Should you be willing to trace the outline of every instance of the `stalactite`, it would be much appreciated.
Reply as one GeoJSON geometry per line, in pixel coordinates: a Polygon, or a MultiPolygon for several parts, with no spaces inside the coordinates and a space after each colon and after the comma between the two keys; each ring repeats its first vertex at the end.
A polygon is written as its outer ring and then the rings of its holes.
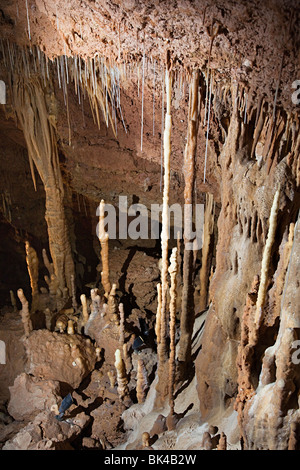
{"type": "Polygon", "coordinates": [[[142,65],[142,102],[141,121],[141,151],[143,151],[143,139],[144,121],[144,93],[145,75],[145,53],[143,54],[142,65]]]}
{"type": "Polygon", "coordinates": [[[207,192],[206,197],[206,202],[204,218],[203,238],[202,255],[202,261],[199,278],[200,278],[200,311],[204,310],[207,306],[208,290],[208,284],[210,272],[210,266],[209,261],[211,246],[211,240],[213,232],[214,226],[214,206],[213,195],[207,192]]]}
{"type": "Polygon", "coordinates": [[[42,255],[44,264],[47,269],[49,273],[49,275],[54,274],[54,267],[52,262],[51,264],[47,255],[47,253],[45,249],[42,250],[42,255]]]}
{"type": "Polygon", "coordinates": [[[209,135],[210,119],[211,105],[212,87],[212,77],[210,81],[209,96],[208,115],[207,122],[206,141],[205,151],[204,168],[204,172],[203,181],[205,184],[206,180],[207,160],[208,150],[208,139],[209,135]]]}
{"type": "Polygon", "coordinates": [[[102,265],[101,280],[105,291],[105,295],[107,299],[111,291],[111,285],[109,277],[109,248],[108,244],[109,236],[105,230],[104,221],[105,203],[102,199],[100,203],[99,224],[99,238],[101,246],[101,253],[102,265]]]}
{"type": "MultiPolygon", "coordinates": [[[[185,182],[184,197],[185,208],[189,209],[185,215],[185,225],[190,232],[192,228],[192,210],[194,198],[195,162],[197,143],[198,122],[199,70],[194,70],[190,87],[189,110],[188,132],[187,141],[184,157],[184,167],[183,169],[185,182]]],[[[193,252],[190,248],[191,241],[188,233],[184,233],[184,248],[183,271],[183,280],[182,303],[180,322],[181,332],[179,344],[178,360],[185,364],[183,373],[187,372],[186,363],[190,362],[191,354],[191,339],[194,322],[193,278],[192,272],[193,264],[193,252]]]]}
{"type": "Polygon", "coordinates": [[[253,158],[255,152],[256,146],[259,140],[260,136],[263,126],[265,117],[264,114],[264,101],[263,97],[261,97],[258,104],[257,111],[255,126],[252,145],[251,154],[251,158],[253,158]]]}
{"type": "Polygon", "coordinates": [[[160,192],[162,192],[163,176],[163,148],[164,138],[163,140],[164,132],[164,114],[165,110],[164,99],[164,86],[165,88],[164,79],[164,72],[162,72],[162,83],[161,94],[162,98],[161,111],[161,160],[160,167],[161,165],[160,180],[160,192]]]}
{"type": "Polygon", "coordinates": [[[29,242],[27,240],[25,243],[26,256],[26,260],[30,281],[32,296],[32,304],[31,308],[33,312],[37,309],[38,304],[39,290],[38,286],[39,268],[39,263],[37,254],[34,248],[30,246],[29,242]]]}
{"type": "Polygon", "coordinates": [[[148,381],[147,372],[144,363],[142,359],[138,359],[137,374],[137,379],[136,392],[138,403],[141,404],[145,401],[146,393],[146,391],[148,387],[148,381]]]}
{"type": "Polygon", "coordinates": [[[70,288],[70,276],[74,271],[74,267],[65,214],[63,197],[64,193],[63,183],[59,164],[58,151],[53,118],[49,113],[46,102],[46,96],[47,90],[43,89],[40,80],[37,76],[26,77],[19,75],[13,75],[13,105],[25,137],[29,155],[36,167],[44,185],[46,197],[46,209],[45,218],[47,223],[49,240],[49,246],[55,273],[59,282],[59,286],[62,292],[66,285],[70,288]]]}
{"type": "Polygon", "coordinates": [[[156,60],[154,60],[153,69],[153,114],[152,123],[153,127],[152,131],[152,135],[155,136],[155,90],[156,82],[155,84],[156,74],[156,60]]]}
{"type": "Polygon", "coordinates": [[[17,305],[15,296],[13,291],[11,289],[10,292],[10,297],[12,308],[13,306],[13,311],[16,312],[17,310],[17,305]]]}
{"type": "Polygon", "coordinates": [[[169,398],[170,412],[167,420],[168,430],[174,429],[176,421],[174,413],[174,409],[175,403],[174,404],[175,383],[176,361],[176,345],[175,341],[176,329],[176,315],[177,293],[177,283],[178,265],[177,248],[173,248],[171,257],[170,258],[170,264],[169,271],[171,280],[170,295],[170,345],[169,368],[169,375],[168,379],[169,383],[169,398]]]}
{"type": "Polygon", "coordinates": [[[113,72],[107,68],[106,64],[104,64],[104,70],[101,72],[103,79],[99,81],[95,74],[95,69],[91,71],[91,62],[85,61],[84,64],[84,71],[85,79],[81,84],[88,93],[90,104],[94,119],[100,130],[101,124],[99,110],[101,110],[107,126],[110,123],[115,136],[116,138],[116,131],[115,108],[115,91],[113,88],[113,72]],[[108,103],[109,97],[112,105],[112,114],[110,111],[108,103]]]}
{"type": "Polygon", "coordinates": [[[24,294],[22,289],[18,289],[17,294],[20,301],[22,305],[21,316],[22,321],[26,338],[28,337],[30,333],[33,329],[32,320],[31,322],[29,307],[28,302],[24,294]]]}
{"type": "Polygon", "coordinates": [[[262,320],[263,310],[267,289],[269,279],[268,274],[271,256],[277,225],[277,216],[279,208],[280,198],[280,190],[278,189],[274,196],[273,203],[271,209],[269,221],[269,229],[266,244],[264,249],[262,261],[260,282],[257,300],[255,319],[256,328],[259,328],[262,320]]]}

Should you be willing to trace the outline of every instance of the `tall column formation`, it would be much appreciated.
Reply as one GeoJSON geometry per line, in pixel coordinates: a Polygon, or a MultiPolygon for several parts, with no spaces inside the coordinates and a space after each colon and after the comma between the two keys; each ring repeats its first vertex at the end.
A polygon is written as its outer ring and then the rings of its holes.
{"type": "Polygon", "coordinates": [[[168,53],[165,77],[166,89],[166,100],[167,104],[165,120],[164,139],[164,183],[163,200],[162,221],[161,244],[162,249],[161,278],[161,286],[158,291],[159,296],[161,291],[161,298],[158,299],[158,306],[160,306],[160,311],[157,315],[157,320],[161,323],[156,325],[156,331],[159,340],[157,344],[158,362],[157,406],[162,406],[168,393],[168,382],[166,378],[168,362],[167,327],[167,301],[169,285],[168,284],[168,257],[169,235],[169,197],[170,175],[171,136],[171,128],[172,124],[171,115],[172,74],[170,59],[168,53]]]}
{"type": "Polygon", "coordinates": [[[45,218],[47,223],[50,253],[52,258],[55,276],[57,277],[59,287],[62,292],[66,286],[70,289],[71,275],[75,273],[64,207],[64,193],[63,182],[59,164],[57,144],[53,115],[49,113],[46,99],[51,98],[49,90],[42,86],[40,79],[35,75],[27,76],[14,75],[13,80],[12,95],[14,108],[20,125],[23,131],[27,147],[34,185],[35,181],[33,163],[40,176],[44,186],[46,199],[46,207],[45,218]]]}
{"type": "Polygon", "coordinates": [[[167,329],[167,304],[168,282],[168,255],[169,233],[169,198],[170,176],[171,135],[171,128],[172,124],[171,115],[172,76],[170,63],[168,60],[165,78],[166,86],[166,102],[167,106],[165,119],[164,142],[164,183],[163,200],[162,223],[161,241],[162,253],[161,286],[161,294],[160,335],[160,344],[158,345],[159,357],[159,361],[164,362],[167,360],[167,355],[166,335],[167,329]]]}
{"type": "MultiPolygon", "coordinates": [[[[191,80],[189,99],[189,113],[187,141],[184,158],[184,163],[183,170],[185,182],[184,197],[185,208],[189,208],[185,212],[185,228],[192,229],[192,209],[194,201],[195,177],[195,162],[197,142],[198,124],[199,90],[199,71],[194,69],[191,80]]],[[[180,324],[181,332],[179,345],[178,360],[185,364],[185,371],[187,370],[186,363],[190,361],[191,357],[191,341],[194,322],[193,273],[193,250],[188,248],[187,244],[191,244],[192,240],[189,239],[189,235],[185,230],[184,238],[183,279],[182,302],[180,324]]]]}
{"type": "Polygon", "coordinates": [[[100,208],[99,219],[99,238],[101,246],[101,253],[102,265],[101,280],[105,293],[107,299],[109,295],[112,287],[110,282],[109,273],[109,249],[108,245],[109,235],[105,230],[105,226],[104,222],[105,218],[104,216],[105,210],[105,204],[104,200],[101,200],[99,210],[100,208]]]}

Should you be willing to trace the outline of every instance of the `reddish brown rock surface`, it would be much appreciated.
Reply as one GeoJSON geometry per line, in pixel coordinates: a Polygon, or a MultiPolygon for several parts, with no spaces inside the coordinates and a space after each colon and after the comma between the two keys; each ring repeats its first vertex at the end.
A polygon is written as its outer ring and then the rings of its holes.
{"type": "Polygon", "coordinates": [[[36,415],[42,411],[50,411],[52,406],[57,404],[61,401],[60,392],[60,385],[58,381],[44,380],[40,380],[35,377],[22,373],[15,380],[13,386],[9,387],[10,394],[10,398],[8,406],[8,412],[15,420],[20,421],[24,420],[29,421],[33,420],[36,415]]]}
{"type": "Polygon", "coordinates": [[[26,351],[28,359],[27,373],[31,374],[35,377],[44,380],[52,380],[62,382],[67,384],[73,388],[77,388],[81,382],[93,369],[95,364],[96,358],[95,347],[91,344],[87,344],[86,340],[83,336],[61,334],[44,330],[37,330],[32,332],[25,342],[26,351]]]}

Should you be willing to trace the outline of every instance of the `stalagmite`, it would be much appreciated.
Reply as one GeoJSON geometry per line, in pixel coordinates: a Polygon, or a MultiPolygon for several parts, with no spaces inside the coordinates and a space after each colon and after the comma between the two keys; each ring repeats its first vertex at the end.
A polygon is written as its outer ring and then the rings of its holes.
{"type": "Polygon", "coordinates": [[[177,292],[177,283],[178,265],[177,248],[173,248],[171,257],[170,258],[170,264],[169,271],[171,279],[170,298],[170,346],[169,369],[169,398],[170,412],[167,421],[169,431],[173,427],[175,423],[174,416],[174,401],[175,383],[176,361],[176,345],[175,341],[176,327],[176,314],[177,292]]]}
{"type": "Polygon", "coordinates": [[[108,371],[107,373],[110,383],[110,387],[113,388],[115,387],[116,377],[113,371],[108,371]]]}
{"type": "Polygon", "coordinates": [[[269,221],[269,228],[268,235],[266,243],[263,254],[261,270],[260,282],[257,299],[255,318],[255,322],[256,328],[259,328],[262,320],[262,315],[267,289],[269,279],[268,274],[270,262],[277,224],[277,216],[279,208],[280,198],[280,190],[278,189],[274,196],[273,203],[271,209],[269,221]]]}
{"type": "Polygon", "coordinates": [[[155,136],[155,86],[156,72],[155,67],[156,69],[156,60],[154,60],[153,69],[153,117],[152,121],[153,126],[152,135],[155,136]]]}
{"type": "Polygon", "coordinates": [[[31,37],[30,24],[29,14],[28,5],[28,0],[25,0],[26,7],[27,21],[28,33],[29,41],[31,41],[31,37]]]}
{"type": "Polygon", "coordinates": [[[184,364],[185,374],[188,369],[186,365],[190,360],[191,356],[191,340],[194,322],[193,275],[193,252],[190,248],[191,242],[189,233],[186,233],[186,226],[190,232],[192,229],[192,211],[194,199],[195,167],[195,162],[197,143],[197,137],[199,121],[198,119],[199,81],[199,70],[194,70],[191,81],[189,100],[189,116],[187,142],[184,157],[184,167],[183,169],[185,182],[184,197],[185,208],[189,209],[185,214],[184,248],[183,271],[183,280],[182,303],[180,322],[181,333],[180,338],[178,356],[178,360],[184,364]]]}
{"type": "Polygon", "coordinates": [[[83,293],[80,297],[82,308],[82,316],[83,324],[86,324],[89,318],[88,308],[87,303],[86,295],[84,294],[83,293]]]}
{"type": "Polygon", "coordinates": [[[92,304],[91,311],[92,309],[92,314],[100,314],[101,306],[101,298],[99,294],[97,289],[91,289],[91,296],[92,304]]]}
{"type": "Polygon", "coordinates": [[[298,441],[297,430],[297,424],[296,422],[292,422],[290,428],[290,434],[288,444],[288,450],[297,450],[298,441]]]}
{"type": "Polygon", "coordinates": [[[125,364],[126,371],[127,375],[132,369],[132,361],[130,355],[128,351],[128,348],[127,343],[124,343],[122,348],[123,350],[123,356],[125,364]]]}
{"type": "Polygon", "coordinates": [[[67,331],[68,335],[73,335],[75,333],[74,328],[74,324],[72,320],[70,320],[72,319],[68,320],[67,331]]]}
{"type": "Polygon", "coordinates": [[[74,307],[74,311],[76,311],[78,306],[77,303],[76,294],[75,277],[72,273],[70,280],[71,288],[72,304],[73,309],[74,307]]]}
{"type": "Polygon", "coordinates": [[[109,236],[105,230],[104,221],[105,203],[102,199],[100,203],[99,222],[99,238],[101,246],[101,253],[102,265],[101,280],[105,291],[105,295],[107,299],[111,291],[111,285],[109,277],[109,248],[108,244],[109,236]]]}
{"type": "Polygon", "coordinates": [[[108,312],[110,316],[110,320],[116,324],[116,325],[120,325],[119,324],[118,305],[116,297],[116,293],[117,285],[113,283],[110,293],[109,293],[107,305],[108,305],[108,312]]]}
{"type": "Polygon", "coordinates": [[[59,331],[60,333],[64,333],[66,330],[68,326],[68,319],[67,315],[63,314],[60,314],[57,318],[56,320],[55,329],[59,331]]]}
{"type": "Polygon", "coordinates": [[[118,348],[115,353],[115,363],[114,363],[116,370],[117,374],[118,392],[120,399],[123,400],[129,397],[128,382],[128,380],[126,376],[126,372],[124,362],[121,356],[121,352],[118,348]]]}
{"type": "Polygon", "coordinates": [[[36,311],[38,299],[39,293],[38,283],[39,271],[39,263],[37,254],[34,248],[30,246],[29,242],[27,241],[25,242],[26,256],[26,260],[30,281],[32,296],[32,311],[36,311]]]}
{"type": "Polygon", "coordinates": [[[32,321],[31,322],[29,307],[28,302],[24,294],[22,289],[18,289],[17,294],[20,301],[22,305],[21,316],[25,334],[26,339],[27,338],[32,330],[33,330],[32,321]]]}
{"type": "Polygon", "coordinates": [[[142,437],[142,448],[146,450],[153,450],[153,448],[154,447],[150,446],[150,436],[148,432],[143,432],[142,437]]]}
{"type": "Polygon", "coordinates": [[[125,331],[125,326],[124,321],[125,323],[124,310],[124,306],[121,302],[119,305],[120,324],[119,327],[120,333],[119,340],[121,349],[122,348],[123,348],[124,343],[125,331]]]}
{"type": "Polygon", "coordinates": [[[55,274],[51,274],[49,278],[49,276],[44,276],[44,278],[48,286],[50,295],[54,297],[55,296],[56,296],[59,289],[59,282],[55,274]]]}
{"type": "Polygon", "coordinates": [[[162,298],[161,287],[161,283],[157,284],[157,310],[156,317],[155,332],[157,340],[157,346],[160,342],[160,338],[161,320],[161,306],[162,298]]]}
{"type": "Polygon", "coordinates": [[[227,450],[227,438],[224,432],[221,433],[221,434],[217,448],[217,450],[227,450]]]}
{"type": "Polygon", "coordinates": [[[146,391],[148,387],[148,383],[147,372],[144,363],[142,359],[138,359],[137,376],[137,382],[136,391],[137,399],[139,404],[143,403],[145,400],[146,395],[146,391]]]}

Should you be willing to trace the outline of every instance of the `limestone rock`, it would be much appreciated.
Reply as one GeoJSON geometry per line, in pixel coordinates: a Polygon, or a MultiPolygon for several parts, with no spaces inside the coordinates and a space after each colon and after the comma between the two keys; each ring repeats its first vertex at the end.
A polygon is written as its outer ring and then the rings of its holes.
{"type": "Polygon", "coordinates": [[[38,414],[35,419],[22,429],[12,438],[6,442],[2,449],[3,450],[71,450],[73,449],[70,443],[77,437],[88,424],[91,419],[83,413],[76,414],[76,417],[68,421],[69,422],[56,420],[54,414],[50,412],[45,411],[38,414]]]}
{"type": "Polygon", "coordinates": [[[83,378],[87,376],[94,368],[96,361],[96,354],[94,346],[86,339],[82,336],[76,334],[72,335],[61,334],[44,330],[37,330],[32,332],[25,342],[26,351],[28,356],[28,365],[27,372],[38,378],[45,380],[51,380],[63,382],[75,389],[79,386],[83,378]]]}
{"type": "Polygon", "coordinates": [[[24,334],[24,329],[19,312],[8,312],[0,319],[0,340],[4,341],[6,350],[5,364],[0,364],[0,402],[6,402],[9,398],[9,386],[13,385],[15,378],[24,371],[26,360],[25,350],[21,340],[24,334]]]}
{"type": "Polygon", "coordinates": [[[13,386],[9,387],[11,397],[8,406],[8,412],[14,419],[19,421],[24,420],[29,421],[33,419],[37,414],[43,410],[50,410],[51,406],[57,403],[60,399],[60,387],[59,383],[52,380],[40,380],[25,373],[21,373],[15,380],[13,386]]]}

